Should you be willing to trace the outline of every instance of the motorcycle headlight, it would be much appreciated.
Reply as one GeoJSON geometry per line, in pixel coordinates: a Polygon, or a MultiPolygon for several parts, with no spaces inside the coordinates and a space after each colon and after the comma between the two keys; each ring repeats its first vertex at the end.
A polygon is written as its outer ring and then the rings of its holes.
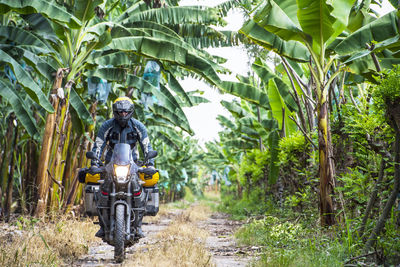
{"type": "Polygon", "coordinates": [[[128,179],[129,170],[130,165],[124,165],[122,166],[118,165],[114,165],[114,172],[117,182],[125,183],[128,179]]]}

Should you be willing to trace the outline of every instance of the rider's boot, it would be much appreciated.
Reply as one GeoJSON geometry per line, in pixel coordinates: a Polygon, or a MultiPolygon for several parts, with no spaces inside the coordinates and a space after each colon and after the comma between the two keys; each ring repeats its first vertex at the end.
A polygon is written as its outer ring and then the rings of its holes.
{"type": "MultiPolygon", "coordinates": [[[[109,207],[109,197],[108,197],[110,190],[111,184],[111,180],[109,179],[105,179],[103,184],[101,184],[99,193],[97,191],[99,202],[98,204],[103,207],[109,207]]],[[[98,216],[100,228],[98,232],[94,235],[97,237],[101,238],[105,237],[105,227],[102,220],[106,220],[105,224],[108,224],[108,209],[104,209],[100,212],[102,213],[102,219],[99,214],[99,218],[98,216]]]]}
{"type": "Polygon", "coordinates": [[[96,234],[95,235],[96,237],[103,238],[105,235],[104,227],[102,221],[101,223],[101,219],[99,223],[100,224],[100,228],[96,234]]]}
{"type": "Polygon", "coordinates": [[[138,216],[137,225],[137,229],[135,238],[136,237],[138,239],[145,237],[145,233],[144,235],[143,231],[141,227],[142,225],[142,221],[144,214],[143,212],[140,212],[138,216]]]}

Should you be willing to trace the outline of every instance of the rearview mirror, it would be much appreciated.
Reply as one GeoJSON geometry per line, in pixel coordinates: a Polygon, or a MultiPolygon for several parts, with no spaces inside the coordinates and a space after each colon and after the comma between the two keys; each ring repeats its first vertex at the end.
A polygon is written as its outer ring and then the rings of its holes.
{"type": "Polygon", "coordinates": [[[149,151],[147,155],[146,160],[147,161],[150,159],[155,158],[158,154],[159,153],[155,150],[150,150],[152,151],[149,151]]]}

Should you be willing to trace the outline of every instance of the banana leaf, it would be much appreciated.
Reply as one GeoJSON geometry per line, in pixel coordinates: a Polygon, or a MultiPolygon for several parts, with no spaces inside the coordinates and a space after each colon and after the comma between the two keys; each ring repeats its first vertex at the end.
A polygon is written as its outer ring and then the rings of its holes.
{"type": "Polygon", "coordinates": [[[278,54],[291,59],[302,62],[306,62],[310,59],[310,54],[306,47],[300,42],[291,40],[285,41],[276,35],[269,32],[260,26],[253,20],[248,20],[240,30],[240,32],[247,36],[250,39],[257,44],[269,50],[271,50],[278,54]]]}
{"type": "Polygon", "coordinates": [[[92,117],[90,113],[86,107],[84,103],[80,97],[74,89],[75,88],[71,88],[70,95],[70,103],[73,108],[77,113],[80,119],[88,125],[93,124],[94,122],[92,117]]]}
{"type": "Polygon", "coordinates": [[[54,110],[53,107],[47,98],[47,96],[43,93],[41,89],[26,70],[16,61],[10,56],[2,50],[0,50],[0,56],[4,62],[8,63],[12,69],[16,77],[18,77],[18,82],[22,85],[24,89],[33,100],[47,111],[53,114],[54,110]]]}
{"type": "MultiPolygon", "coordinates": [[[[359,52],[365,51],[366,44],[377,43],[385,41],[389,39],[397,37],[399,34],[398,23],[399,19],[395,10],[375,20],[359,29],[347,37],[336,46],[335,51],[340,55],[348,55],[353,54],[359,52]]],[[[379,48],[384,50],[385,46],[379,48]]]]}
{"type": "Polygon", "coordinates": [[[33,116],[32,112],[29,107],[26,106],[25,102],[17,93],[13,85],[5,81],[0,79],[0,94],[4,100],[8,101],[11,105],[18,120],[23,126],[27,131],[30,136],[37,140],[39,139],[39,133],[40,133],[35,120],[33,116]]]}
{"type": "Polygon", "coordinates": [[[0,3],[0,14],[5,14],[12,10],[22,14],[40,13],[49,18],[60,23],[68,25],[71,28],[77,28],[81,26],[81,21],[66,10],[66,9],[55,2],[46,0],[17,0],[19,1],[11,0],[2,0],[0,3]]]}
{"type": "Polygon", "coordinates": [[[221,85],[223,91],[224,91],[230,94],[234,95],[251,102],[259,105],[268,109],[269,107],[269,102],[268,95],[264,92],[257,88],[249,84],[241,83],[239,82],[223,81],[221,85]]]}

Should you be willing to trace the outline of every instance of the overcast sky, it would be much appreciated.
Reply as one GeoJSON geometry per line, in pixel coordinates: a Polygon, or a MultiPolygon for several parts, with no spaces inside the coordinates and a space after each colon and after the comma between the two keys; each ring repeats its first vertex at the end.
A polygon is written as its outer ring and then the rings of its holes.
{"type": "MultiPolygon", "coordinates": [[[[194,90],[198,89],[206,92],[202,95],[211,101],[211,103],[201,104],[195,107],[183,109],[189,121],[191,126],[195,133],[195,137],[203,144],[208,141],[217,140],[218,138],[218,132],[222,130],[222,128],[216,119],[219,113],[229,118],[230,113],[219,104],[221,100],[231,101],[234,97],[227,94],[221,95],[216,90],[209,87],[204,83],[190,78],[180,81],[185,90],[194,90]]],[[[246,53],[243,49],[237,47],[235,48],[215,48],[207,50],[209,53],[223,57],[228,60],[223,66],[233,71],[231,76],[221,76],[221,79],[226,80],[235,80],[235,75],[238,74],[245,75],[249,69],[248,62],[249,60],[246,53]]],[[[223,29],[236,31],[240,29],[244,21],[239,11],[231,11],[226,18],[228,25],[223,29]]],[[[179,5],[197,5],[214,6],[225,1],[219,0],[182,0],[179,5]]],[[[393,9],[388,2],[384,0],[382,9],[376,6],[373,8],[383,15],[389,12],[393,9]]]]}

